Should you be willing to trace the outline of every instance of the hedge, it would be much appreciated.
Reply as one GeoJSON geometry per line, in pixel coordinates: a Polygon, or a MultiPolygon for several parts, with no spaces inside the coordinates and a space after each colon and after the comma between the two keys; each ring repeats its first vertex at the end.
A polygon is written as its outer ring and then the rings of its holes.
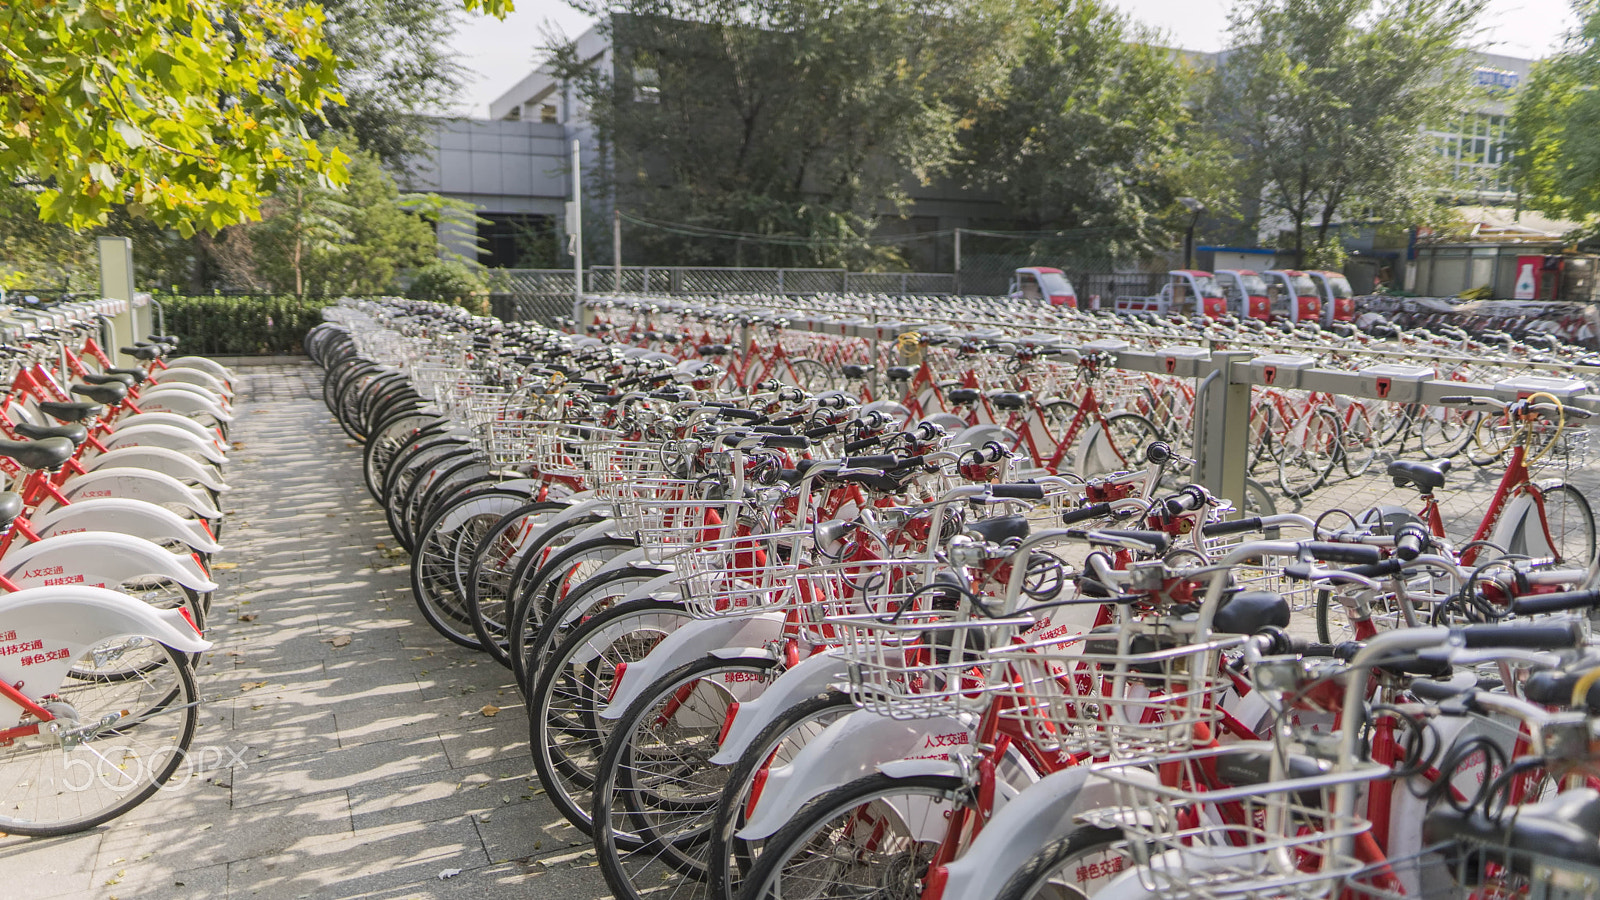
{"type": "Polygon", "coordinates": [[[156,299],[163,307],[166,333],[180,338],[180,349],[185,353],[231,356],[298,354],[303,352],[301,342],[308,330],[322,320],[319,312],[329,301],[285,295],[224,296],[220,295],[184,296],[158,295],[156,299]]]}

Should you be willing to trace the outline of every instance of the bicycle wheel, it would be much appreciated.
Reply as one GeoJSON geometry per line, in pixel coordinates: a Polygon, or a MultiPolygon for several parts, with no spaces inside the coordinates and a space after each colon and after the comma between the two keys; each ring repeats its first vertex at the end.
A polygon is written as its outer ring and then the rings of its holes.
{"type": "Polygon", "coordinates": [[[1118,875],[1136,866],[1136,857],[1119,830],[1086,826],[1048,844],[1007,880],[995,900],[1087,900],[1118,875]]]}
{"type": "Polygon", "coordinates": [[[392,416],[376,428],[364,447],[363,456],[363,477],[370,495],[379,503],[383,503],[382,486],[390,464],[394,459],[396,454],[410,439],[428,429],[441,427],[443,419],[425,412],[409,411],[392,416]]]}
{"type": "Polygon", "coordinates": [[[1079,416],[1079,407],[1069,399],[1055,399],[1041,405],[1039,423],[1034,427],[1035,443],[1043,453],[1050,454],[1052,458],[1040,459],[1038,463],[1059,473],[1069,471],[1076,462],[1075,448],[1067,439],[1071,424],[1079,416]]]}
{"type": "Polygon", "coordinates": [[[1379,444],[1371,416],[1364,404],[1352,401],[1341,417],[1343,426],[1340,443],[1342,466],[1347,476],[1352,478],[1364,474],[1371,466],[1376,457],[1379,444]]]}
{"type": "Polygon", "coordinates": [[[769,838],[737,895],[743,900],[780,900],[784,898],[835,896],[919,897],[925,887],[928,866],[957,811],[975,812],[975,803],[963,779],[957,776],[923,775],[898,779],[874,773],[812,799],[786,826],[769,838]]]}
{"type": "Polygon", "coordinates": [[[714,815],[706,856],[708,890],[712,900],[732,900],[737,894],[743,875],[751,870],[762,842],[742,840],[735,835],[744,824],[749,802],[768,771],[791,761],[801,748],[834,722],[854,711],[855,707],[845,693],[830,691],[796,704],[766,726],[730,769],[714,815]]]}
{"type": "Polygon", "coordinates": [[[465,580],[465,603],[479,641],[495,660],[508,667],[512,664],[508,652],[508,615],[511,605],[510,585],[521,555],[549,520],[567,508],[569,504],[559,501],[537,501],[519,506],[494,523],[478,543],[465,580]]]}
{"type": "Polygon", "coordinates": [[[526,504],[526,496],[518,492],[489,488],[463,496],[439,509],[420,530],[410,564],[411,587],[420,611],[429,624],[452,642],[474,649],[485,649],[466,599],[466,573],[478,544],[507,512],[526,504]]]}
{"type": "Polygon", "coordinates": [[[756,697],[779,664],[771,658],[724,659],[710,656],[684,664],[656,681],[615,721],[594,777],[592,816],[597,856],[607,883],[617,900],[638,900],[647,894],[656,897],[696,897],[704,893],[705,853],[712,820],[729,768],[710,764],[722,730],[735,704],[756,697]]]}
{"type": "MultiPolygon", "coordinates": [[[[1080,474],[1087,476],[1129,471],[1140,468],[1143,462],[1143,450],[1149,444],[1160,439],[1158,429],[1147,419],[1134,413],[1123,413],[1106,418],[1102,428],[1081,450],[1080,474]]],[[[1163,486],[1168,479],[1163,478],[1163,486]]]]}
{"type": "MultiPolygon", "coordinates": [[[[1569,484],[1563,483],[1542,490],[1544,520],[1551,548],[1564,565],[1586,565],[1594,559],[1596,544],[1596,528],[1594,514],[1588,501],[1578,489],[1569,484]]],[[[1526,527],[1537,528],[1536,524],[1531,521],[1526,527]]]]}
{"type": "Polygon", "coordinates": [[[1450,458],[1461,452],[1473,436],[1480,413],[1471,410],[1441,405],[1424,408],[1419,431],[1421,444],[1424,454],[1430,458],[1450,458]]]}
{"type": "Polygon", "coordinates": [[[1319,408],[1312,412],[1306,421],[1295,425],[1289,437],[1276,447],[1279,464],[1279,484],[1284,493],[1291,498],[1305,497],[1323,485],[1339,459],[1342,426],[1338,417],[1331,409],[1319,408]]]}
{"type": "Polygon", "coordinates": [[[1275,500],[1264,485],[1252,478],[1246,477],[1243,503],[1243,511],[1250,516],[1269,516],[1278,514],[1275,500]]]}
{"type": "Polygon", "coordinates": [[[582,622],[548,654],[528,695],[530,738],[536,768],[550,801],[567,820],[586,834],[592,834],[591,810],[594,775],[613,724],[598,714],[606,707],[619,667],[641,660],[665,637],[691,618],[681,604],[643,599],[613,607],[582,622]]]}
{"type": "Polygon", "coordinates": [[[787,381],[808,392],[814,394],[836,389],[841,385],[842,377],[826,364],[810,358],[792,358],[788,364],[788,372],[780,380],[787,381]]]}
{"type": "Polygon", "coordinates": [[[0,795],[5,801],[0,813],[0,831],[17,835],[54,836],[82,831],[115,818],[145,801],[185,764],[198,719],[197,689],[184,655],[148,638],[129,637],[99,644],[74,662],[71,673],[43,704],[76,740],[70,745],[43,733],[0,746],[0,795]],[[98,677],[97,650],[103,659],[112,650],[117,671],[136,670],[137,677],[98,677]]]}

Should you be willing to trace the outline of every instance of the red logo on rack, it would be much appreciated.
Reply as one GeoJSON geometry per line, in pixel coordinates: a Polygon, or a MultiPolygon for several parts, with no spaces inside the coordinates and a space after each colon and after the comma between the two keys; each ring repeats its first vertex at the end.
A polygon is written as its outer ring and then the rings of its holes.
{"type": "Polygon", "coordinates": [[[1277,371],[1275,366],[1264,366],[1263,371],[1264,379],[1267,385],[1272,385],[1275,381],[1276,371],[1277,371]]]}
{"type": "Polygon", "coordinates": [[[1171,374],[1175,371],[1176,363],[1176,357],[1167,357],[1165,360],[1165,365],[1167,373],[1171,374]]]}
{"type": "Polygon", "coordinates": [[[1380,377],[1376,379],[1376,388],[1379,399],[1386,399],[1391,389],[1391,379],[1384,377],[1380,377]]]}

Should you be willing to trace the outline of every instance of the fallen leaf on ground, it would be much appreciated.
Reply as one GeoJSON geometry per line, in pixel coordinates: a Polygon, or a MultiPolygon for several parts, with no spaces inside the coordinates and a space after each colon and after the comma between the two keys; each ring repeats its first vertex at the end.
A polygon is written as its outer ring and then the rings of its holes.
{"type": "Polygon", "coordinates": [[[252,614],[244,614],[239,616],[238,620],[242,622],[253,622],[258,618],[258,614],[250,613],[252,614]]]}
{"type": "Polygon", "coordinates": [[[248,682],[242,683],[241,688],[242,691],[248,691],[264,687],[267,685],[268,681],[259,681],[257,682],[248,682]]]}
{"type": "Polygon", "coordinates": [[[484,717],[494,717],[500,711],[500,707],[490,704],[485,704],[479,711],[484,717]]]}
{"type": "Polygon", "coordinates": [[[338,635],[327,641],[334,648],[341,648],[349,645],[354,638],[350,635],[338,635]]]}
{"type": "Polygon", "coordinates": [[[238,568],[238,563],[223,562],[221,563],[217,563],[213,565],[213,569],[218,570],[230,570],[238,568]]]}

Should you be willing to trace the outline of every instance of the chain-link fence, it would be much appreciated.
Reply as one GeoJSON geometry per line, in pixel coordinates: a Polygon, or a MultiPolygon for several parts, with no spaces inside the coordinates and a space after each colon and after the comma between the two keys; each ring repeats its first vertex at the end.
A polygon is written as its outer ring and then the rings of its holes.
{"type": "MultiPolygon", "coordinates": [[[[620,273],[620,293],[680,294],[685,295],[867,293],[902,294],[948,294],[956,292],[955,275],[948,273],[856,273],[841,269],[785,268],[623,267],[620,273]]],[[[571,270],[496,269],[493,273],[496,285],[490,299],[495,314],[507,319],[549,322],[571,315],[574,277],[571,270]]],[[[585,290],[590,293],[619,293],[617,271],[611,267],[596,267],[585,271],[585,290]]]]}

